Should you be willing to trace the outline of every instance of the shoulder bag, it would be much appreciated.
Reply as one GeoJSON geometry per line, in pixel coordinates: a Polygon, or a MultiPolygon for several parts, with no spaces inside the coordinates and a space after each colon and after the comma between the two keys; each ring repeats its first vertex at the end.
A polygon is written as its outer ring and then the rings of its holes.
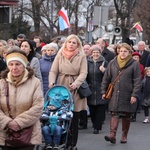
{"type": "Polygon", "coordinates": [[[113,82],[109,84],[106,92],[105,97],[106,100],[110,100],[111,99],[114,87],[114,85],[119,78],[122,73],[124,70],[124,68],[118,75],[113,82]]]}
{"type": "MultiPolygon", "coordinates": [[[[18,131],[14,131],[10,129],[7,130],[7,136],[5,142],[5,146],[7,146],[9,144],[15,147],[23,147],[31,145],[30,141],[31,139],[33,128],[33,126],[29,126],[31,127],[25,128],[23,129],[18,131]]],[[[9,97],[9,87],[7,82],[6,87],[6,102],[9,113],[9,115],[12,119],[12,116],[10,114],[9,97]]]]}
{"type": "MultiPolygon", "coordinates": [[[[77,90],[78,93],[81,99],[83,99],[91,95],[92,93],[86,80],[84,80],[84,81],[77,90]]],[[[75,81],[74,77],[72,75],[73,81],[75,81]]]]}
{"type": "Polygon", "coordinates": [[[92,93],[87,82],[85,80],[80,86],[78,90],[77,90],[79,95],[81,99],[85,98],[91,95],[92,93]]]}

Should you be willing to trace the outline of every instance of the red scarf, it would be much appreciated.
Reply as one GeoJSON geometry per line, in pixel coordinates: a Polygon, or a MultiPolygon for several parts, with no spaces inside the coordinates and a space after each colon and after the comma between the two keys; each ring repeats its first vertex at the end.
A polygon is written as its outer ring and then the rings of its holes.
{"type": "Polygon", "coordinates": [[[79,51],[78,48],[72,51],[68,51],[65,47],[62,51],[62,54],[65,58],[69,59],[76,55],[79,51]]]}

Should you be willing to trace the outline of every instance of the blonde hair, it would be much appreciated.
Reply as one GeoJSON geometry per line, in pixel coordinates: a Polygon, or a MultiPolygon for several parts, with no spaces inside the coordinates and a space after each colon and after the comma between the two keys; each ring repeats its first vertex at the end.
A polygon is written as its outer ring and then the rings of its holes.
{"type": "Polygon", "coordinates": [[[145,73],[146,76],[148,70],[150,70],[150,67],[145,67],[144,71],[145,73]]]}
{"type": "Polygon", "coordinates": [[[74,38],[77,40],[77,43],[79,51],[83,51],[82,43],[78,36],[74,34],[72,34],[68,36],[65,41],[61,49],[64,49],[65,48],[68,41],[74,38]]]}
{"type": "Polygon", "coordinates": [[[132,52],[132,48],[129,44],[125,43],[121,43],[123,44],[120,44],[119,49],[122,47],[126,48],[131,54],[132,52]]]}
{"type": "Polygon", "coordinates": [[[3,53],[6,52],[7,53],[9,49],[9,47],[7,46],[3,46],[5,47],[1,47],[0,50],[0,56],[3,57],[3,53]]]}

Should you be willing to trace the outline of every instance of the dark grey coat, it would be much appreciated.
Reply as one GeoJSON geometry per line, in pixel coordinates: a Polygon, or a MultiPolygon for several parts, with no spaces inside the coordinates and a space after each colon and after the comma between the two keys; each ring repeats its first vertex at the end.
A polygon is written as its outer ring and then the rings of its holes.
{"type": "MultiPolygon", "coordinates": [[[[137,105],[137,103],[131,104],[130,103],[131,98],[132,96],[137,98],[141,88],[141,75],[139,65],[135,60],[131,59],[125,66],[124,69],[125,69],[121,75],[118,81],[115,83],[113,92],[112,97],[109,103],[109,109],[110,111],[119,112],[135,112],[137,105]]],[[[108,84],[114,80],[121,70],[119,68],[117,61],[117,57],[115,57],[108,65],[108,66],[105,72],[101,86],[101,93],[105,95],[106,91],[108,84]]]]}
{"type": "Polygon", "coordinates": [[[87,81],[92,92],[92,96],[91,94],[87,99],[88,106],[89,105],[97,105],[106,104],[106,101],[104,100],[102,100],[101,91],[100,92],[101,88],[101,84],[104,73],[101,72],[99,68],[102,64],[104,61],[104,67],[106,68],[108,63],[103,56],[99,56],[101,57],[96,61],[98,62],[94,62],[91,56],[88,60],[88,70],[87,81]]]}

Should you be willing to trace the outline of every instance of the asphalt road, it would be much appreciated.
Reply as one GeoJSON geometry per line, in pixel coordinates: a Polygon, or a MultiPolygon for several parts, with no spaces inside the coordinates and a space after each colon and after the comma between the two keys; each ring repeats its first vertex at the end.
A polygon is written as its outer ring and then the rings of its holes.
{"type": "MultiPolygon", "coordinates": [[[[109,134],[109,120],[110,116],[108,113],[106,116],[105,125],[104,123],[102,131],[98,134],[93,134],[93,130],[91,122],[89,117],[88,124],[88,129],[84,130],[79,130],[79,135],[77,147],[78,147],[78,150],[150,150],[150,123],[146,124],[143,124],[144,116],[143,111],[140,112],[142,113],[138,113],[136,122],[132,122],[130,128],[130,130],[128,136],[128,141],[126,144],[122,144],[120,143],[121,133],[121,119],[120,121],[117,133],[116,140],[117,138],[116,144],[112,144],[104,140],[104,136],[109,134]]],[[[0,149],[1,150],[1,147],[0,149]]]]}
{"type": "Polygon", "coordinates": [[[80,130],[79,133],[78,145],[78,150],[150,150],[150,123],[146,124],[143,123],[144,117],[143,111],[140,112],[142,113],[138,113],[136,122],[131,122],[131,124],[128,136],[128,141],[126,144],[122,144],[120,143],[121,133],[121,119],[120,121],[117,133],[116,140],[116,144],[112,144],[108,142],[105,141],[104,138],[105,135],[109,134],[109,119],[110,115],[108,113],[106,116],[106,120],[102,130],[98,135],[93,134],[92,124],[89,118],[88,125],[88,129],[84,130],[80,130]]]}

